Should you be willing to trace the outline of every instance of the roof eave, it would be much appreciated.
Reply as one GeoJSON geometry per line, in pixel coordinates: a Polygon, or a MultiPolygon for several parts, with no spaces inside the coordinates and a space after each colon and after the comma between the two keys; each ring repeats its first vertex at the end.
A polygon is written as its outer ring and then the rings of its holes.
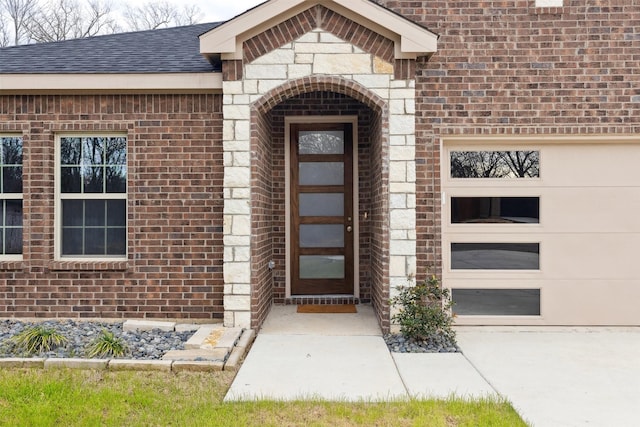
{"type": "Polygon", "coordinates": [[[221,73],[206,72],[208,73],[157,73],[85,74],[0,74],[0,94],[21,93],[19,94],[38,93],[95,92],[113,92],[124,93],[128,92],[145,93],[222,93],[222,77],[221,73]]]}

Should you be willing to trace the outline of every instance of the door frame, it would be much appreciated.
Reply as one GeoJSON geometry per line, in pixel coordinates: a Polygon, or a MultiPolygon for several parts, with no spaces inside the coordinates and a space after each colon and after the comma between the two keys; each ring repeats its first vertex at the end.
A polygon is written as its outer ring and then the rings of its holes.
{"type": "MultiPolygon", "coordinates": [[[[353,260],[354,264],[353,269],[353,286],[353,298],[359,298],[359,200],[358,147],[358,116],[286,116],[285,121],[285,218],[286,223],[285,230],[285,240],[286,252],[285,256],[286,286],[285,298],[297,297],[291,295],[291,259],[292,255],[291,240],[291,181],[290,170],[291,164],[290,151],[291,141],[290,124],[338,123],[349,123],[352,125],[353,139],[352,150],[353,148],[353,192],[353,260]]],[[[313,298],[313,295],[305,295],[299,297],[309,298],[313,298]]],[[[328,295],[322,295],[324,298],[328,295]]],[[[343,297],[346,295],[339,295],[343,297]]]]}

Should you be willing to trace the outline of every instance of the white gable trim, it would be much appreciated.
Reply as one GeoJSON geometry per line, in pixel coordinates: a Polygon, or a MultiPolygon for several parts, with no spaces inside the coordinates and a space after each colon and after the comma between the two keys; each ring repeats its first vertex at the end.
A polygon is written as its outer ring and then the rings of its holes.
{"type": "Polygon", "coordinates": [[[260,33],[316,5],[321,5],[338,13],[394,41],[395,45],[395,55],[397,59],[413,59],[419,56],[433,53],[437,51],[437,35],[429,30],[409,21],[390,11],[367,0],[272,0],[262,4],[200,36],[200,51],[204,56],[221,55],[223,59],[242,59],[242,46],[243,42],[260,33]]]}

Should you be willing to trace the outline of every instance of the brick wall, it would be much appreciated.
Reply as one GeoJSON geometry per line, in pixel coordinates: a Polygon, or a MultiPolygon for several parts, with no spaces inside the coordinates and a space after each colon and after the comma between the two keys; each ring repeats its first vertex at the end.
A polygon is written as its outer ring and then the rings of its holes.
{"type": "Polygon", "coordinates": [[[252,153],[251,206],[252,217],[251,222],[251,259],[252,281],[251,297],[252,327],[255,328],[262,324],[273,301],[274,285],[274,278],[279,270],[271,271],[268,265],[269,261],[274,259],[274,250],[279,249],[278,243],[274,239],[276,225],[284,214],[284,205],[275,202],[274,197],[280,192],[275,188],[283,187],[280,191],[284,191],[284,183],[274,179],[274,162],[284,165],[284,152],[282,147],[272,142],[273,123],[269,116],[257,114],[255,119],[257,124],[253,133],[252,153]]]}
{"type": "Polygon", "coordinates": [[[389,304],[390,290],[388,281],[389,273],[389,218],[387,213],[389,209],[389,168],[387,160],[388,154],[388,142],[383,134],[384,118],[380,116],[376,116],[371,124],[371,140],[377,143],[372,145],[371,154],[370,178],[371,186],[371,202],[372,208],[369,218],[371,234],[371,242],[370,246],[371,260],[370,271],[372,287],[371,296],[371,301],[383,333],[389,332],[390,322],[390,315],[389,304]]]}
{"type": "Polygon", "coordinates": [[[0,262],[0,317],[26,317],[117,318],[128,317],[209,319],[222,317],[223,280],[222,275],[222,193],[223,189],[221,97],[212,95],[134,95],[52,96],[0,96],[0,132],[18,132],[24,136],[24,253],[23,262],[0,262]],[[64,262],[54,259],[55,137],[60,132],[120,133],[128,135],[128,260],[124,262],[64,262]]]}
{"type": "Polygon", "coordinates": [[[626,0],[598,1],[565,0],[562,8],[536,8],[534,0],[490,1],[475,2],[465,1],[380,1],[380,3],[439,34],[438,51],[431,59],[418,60],[416,80],[416,104],[418,223],[418,274],[425,274],[421,266],[440,265],[440,189],[439,182],[441,137],[448,135],[522,135],[639,134],[640,128],[640,3],[626,0]]]}

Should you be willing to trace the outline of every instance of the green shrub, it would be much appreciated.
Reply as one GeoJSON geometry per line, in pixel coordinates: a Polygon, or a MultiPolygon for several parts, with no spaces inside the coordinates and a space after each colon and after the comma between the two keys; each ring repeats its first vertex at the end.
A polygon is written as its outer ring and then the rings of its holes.
{"type": "Polygon", "coordinates": [[[124,355],[128,352],[128,348],[122,339],[116,336],[111,332],[106,330],[102,330],[101,334],[95,339],[89,347],[87,354],[89,358],[115,357],[119,357],[124,355]]]}
{"type": "Polygon", "coordinates": [[[25,351],[28,355],[50,351],[67,342],[67,338],[52,328],[49,328],[42,325],[38,325],[27,328],[10,339],[20,351],[25,351]]]}
{"type": "Polygon", "coordinates": [[[392,320],[399,324],[401,333],[404,337],[416,340],[426,340],[438,335],[448,338],[455,344],[455,333],[452,328],[453,319],[450,313],[453,303],[450,297],[450,290],[442,287],[436,275],[431,275],[426,281],[412,285],[399,287],[399,295],[391,300],[391,305],[398,308],[397,313],[392,316],[392,320]]]}

